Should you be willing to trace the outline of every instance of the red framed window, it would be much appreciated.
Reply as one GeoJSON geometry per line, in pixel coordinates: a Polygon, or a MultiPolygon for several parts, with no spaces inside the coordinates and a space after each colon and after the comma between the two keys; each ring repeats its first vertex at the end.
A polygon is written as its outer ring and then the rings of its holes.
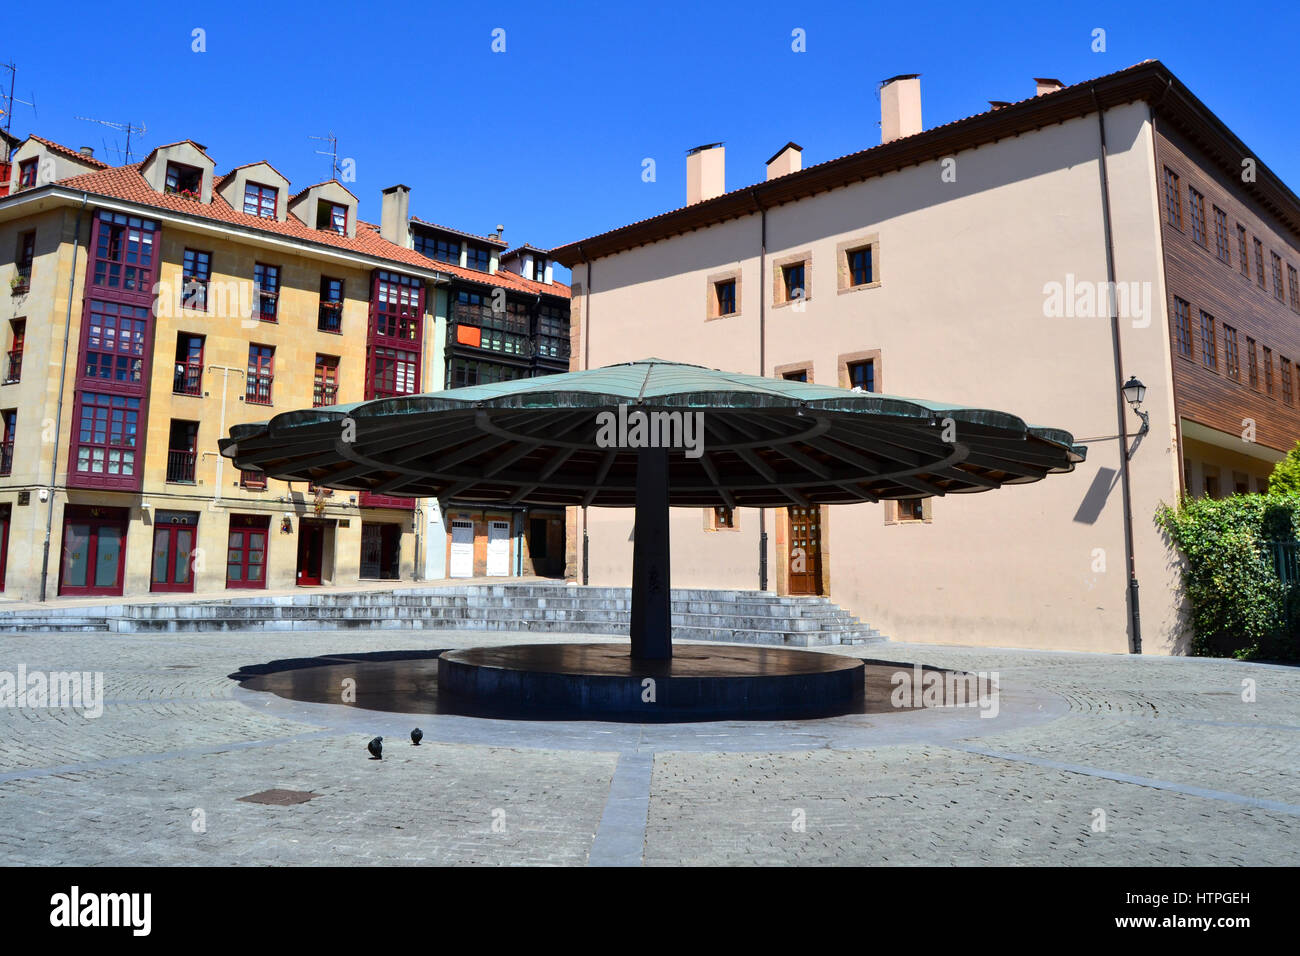
{"type": "Polygon", "coordinates": [[[391,339],[413,341],[419,338],[423,296],[423,281],[411,277],[380,270],[377,275],[374,317],[374,330],[376,335],[391,339]]]}
{"type": "Polygon", "coordinates": [[[337,404],[339,358],[335,356],[317,354],[315,361],[313,407],[331,406],[337,404]]]}
{"type": "Polygon", "coordinates": [[[347,234],[347,206],[320,199],[318,206],[316,228],[335,232],[341,235],[347,234]]]}
{"type": "Polygon", "coordinates": [[[108,382],[142,384],[149,313],[147,308],[109,301],[91,300],[88,307],[88,325],[83,351],[82,377],[108,382]]]}
{"type": "Polygon", "coordinates": [[[33,158],[19,162],[19,176],[18,187],[20,190],[32,187],[36,185],[38,172],[39,158],[33,158]]]}
{"type": "Polygon", "coordinates": [[[278,192],[277,188],[250,182],[246,184],[243,211],[247,214],[267,218],[277,218],[278,192]]]}
{"type": "Polygon", "coordinates": [[[83,392],[80,397],[80,412],[74,470],[80,474],[109,479],[120,478],[134,479],[136,473],[141,399],[131,396],[83,392]]]}
{"type": "Polygon", "coordinates": [[[131,292],[147,293],[151,291],[155,264],[157,224],[152,221],[100,210],[96,220],[95,257],[92,274],[94,285],[131,292]]]}
{"type": "Polygon", "coordinates": [[[29,231],[20,234],[18,237],[15,260],[17,275],[20,280],[19,286],[23,291],[29,285],[34,259],[35,237],[35,231],[29,231]]]}
{"type": "Polygon", "coordinates": [[[417,391],[417,383],[418,353],[408,351],[385,348],[373,348],[372,353],[372,373],[370,384],[371,398],[379,398],[413,394],[417,391]]]}
{"type": "Polygon", "coordinates": [[[202,171],[198,168],[178,163],[168,163],[165,182],[165,193],[192,199],[200,199],[202,188],[202,171]]]}
{"type": "Polygon", "coordinates": [[[344,293],[344,280],[322,276],[320,284],[320,292],[318,316],[318,330],[341,335],[341,321],[344,293]]]}
{"type": "Polygon", "coordinates": [[[65,509],[60,570],[59,595],[121,595],[125,562],[124,556],[127,527],[127,509],[106,507],[69,505],[65,509]]]}
{"type": "Polygon", "coordinates": [[[227,560],[227,587],[241,589],[265,589],[265,574],[267,547],[269,540],[269,516],[232,514],[230,518],[227,560]]]}
{"type": "Polygon", "coordinates": [[[181,332],[177,336],[173,390],[174,394],[197,396],[202,395],[202,372],[205,340],[204,336],[181,332]]]}
{"type": "Polygon", "coordinates": [[[13,450],[16,432],[17,409],[7,409],[0,412],[0,476],[9,476],[12,470],[13,450]]]}
{"type": "Polygon", "coordinates": [[[270,405],[272,401],[274,347],[250,343],[246,389],[246,402],[255,404],[270,405]]]}
{"type": "Polygon", "coordinates": [[[5,384],[17,382],[21,380],[22,361],[25,344],[25,318],[18,318],[10,320],[11,330],[11,345],[7,355],[7,359],[4,382],[5,384]]]}
{"type": "Polygon", "coordinates": [[[267,486],[267,478],[265,472],[255,470],[241,469],[240,478],[240,487],[249,490],[265,490],[267,486]]]}
{"type": "Polygon", "coordinates": [[[207,311],[207,295],[211,269],[211,253],[186,248],[183,255],[183,295],[182,304],[183,308],[199,311],[207,311]]]}
{"type": "Polygon", "coordinates": [[[255,263],[254,270],[254,279],[255,291],[258,301],[258,316],[260,321],[276,322],[278,317],[278,297],[280,277],[280,270],[278,266],[255,263]]]}

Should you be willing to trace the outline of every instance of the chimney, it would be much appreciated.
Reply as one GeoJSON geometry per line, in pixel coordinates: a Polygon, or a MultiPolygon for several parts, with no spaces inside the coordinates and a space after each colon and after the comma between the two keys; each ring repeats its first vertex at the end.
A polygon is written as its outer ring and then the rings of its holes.
{"type": "Polygon", "coordinates": [[[801,170],[801,155],[802,147],[792,141],[789,142],[767,161],[766,166],[767,173],[766,178],[769,180],[801,170]]]}
{"type": "Polygon", "coordinates": [[[687,168],[687,205],[693,204],[717,197],[725,192],[725,149],[722,143],[714,143],[700,146],[688,151],[687,168]]]}
{"type": "Polygon", "coordinates": [[[410,187],[401,184],[383,189],[380,234],[383,239],[400,246],[408,247],[409,235],[409,211],[410,187]]]}
{"type": "Polygon", "coordinates": [[[886,143],[921,132],[923,128],[922,119],[919,74],[907,74],[896,76],[883,81],[880,88],[881,116],[881,142],[886,143]]]}
{"type": "Polygon", "coordinates": [[[87,146],[83,146],[78,149],[81,156],[92,159],[94,158],[94,152],[93,147],[87,146]]]}
{"type": "Polygon", "coordinates": [[[1064,87],[1063,82],[1058,79],[1052,78],[1034,78],[1036,86],[1036,95],[1039,96],[1057,91],[1064,87]]]}

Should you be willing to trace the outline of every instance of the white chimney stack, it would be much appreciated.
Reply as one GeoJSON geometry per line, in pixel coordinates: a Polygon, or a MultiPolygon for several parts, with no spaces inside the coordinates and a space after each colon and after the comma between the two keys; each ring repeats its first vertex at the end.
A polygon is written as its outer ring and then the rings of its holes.
{"type": "Polygon", "coordinates": [[[794,172],[798,172],[801,168],[801,155],[802,147],[793,142],[789,142],[766,162],[767,180],[771,180],[794,172]]]}
{"type": "Polygon", "coordinates": [[[1053,78],[1034,78],[1036,86],[1036,95],[1039,96],[1057,91],[1063,88],[1064,84],[1061,80],[1053,78]]]}
{"type": "Polygon", "coordinates": [[[382,201],[380,234],[383,239],[400,246],[409,247],[409,212],[410,190],[408,186],[399,184],[383,190],[382,201]]]}
{"type": "Polygon", "coordinates": [[[922,119],[919,74],[908,74],[893,77],[882,82],[880,90],[881,112],[881,142],[886,143],[921,132],[923,128],[922,119]]]}
{"type": "Polygon", "coordinates": [[[725,149],[721,142],[700,146],[688,151],[687,166],[687,205],[693,204],[720,196],[725,192],[725,149]]]}

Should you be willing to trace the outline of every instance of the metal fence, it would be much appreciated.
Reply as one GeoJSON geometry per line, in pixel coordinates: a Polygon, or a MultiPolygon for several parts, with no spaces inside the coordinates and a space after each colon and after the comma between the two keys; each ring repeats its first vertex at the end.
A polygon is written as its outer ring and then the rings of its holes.
{"type": "Polygon", "coordinates": [[[1300,541],[1275,541],[1267,542],[1269,553],[1275,569],[1284,586],[1291,587],[1300,581],[1300,541]]]}

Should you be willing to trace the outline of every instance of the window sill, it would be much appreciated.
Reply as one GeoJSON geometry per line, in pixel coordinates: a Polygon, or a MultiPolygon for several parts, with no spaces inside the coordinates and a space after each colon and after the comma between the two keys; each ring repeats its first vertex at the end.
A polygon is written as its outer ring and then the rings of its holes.
{"type": "Polygon", "coordinates": [[[791,299],[778,301],[773,303],[772,308],[777,309],[791,307],[795,306],[799,303],[808,303],[814,301],[810,295],[800,299],[791,299]]]}
{"type": "Polygon", "coordinates": [[[713,315],[706,315],[705,321],[713,321],[725,319],[735,319],[743,317],[743,313],[739,311],[729,313],[713,315]]]}
{"type": "Polygon", "coordinates": [[[874,280],[874,281],[857,285],[852,285],[841,288],[837,290],[837,294],[843,294],[880,288],[882,284],[881,280],[874,280]]]}

